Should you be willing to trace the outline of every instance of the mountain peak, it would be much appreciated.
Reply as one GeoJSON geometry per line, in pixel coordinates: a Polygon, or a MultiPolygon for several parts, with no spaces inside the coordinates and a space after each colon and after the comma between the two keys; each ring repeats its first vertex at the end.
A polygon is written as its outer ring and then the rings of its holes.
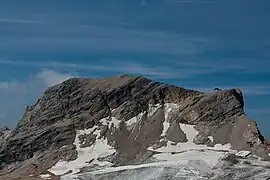
{"type": "Polygon", "coordinates": [[[216,156],[220,156],[225,151],[247,151],[266,160],[270,159],[263,145],[264,139],[257,127],[256,122],[246,116],[243,109],[244,105],[242,92],[238,89],[219,90],[206,93],[154,81],[141,76],[120,75],[111,77],[99,78],[73,78],[47,89],[41,98],[33,105],[27,107],[22,119],[17,126],[5,140],[1,142],[0,159],[2,171],[6,172],[8,167],[12,167],[13,176],[29,176],[29,172],[38,175],[42,173],[48,173],[52,176],[77,176],[76,172],[83,172],[88,168],[98,165],[97,169],[106,167],[122,167],[128,165],[142,165],[156,158],[160,160],[169,152],[176,154],[183,152],[189,153],[193,150],[204,151],[222,151],[216,156]],[[74,168],[69,167],[64,173],[55,169],[64,168],[62,162],[70,162],[74,168]],[[89,153],[89,155],[84,155],[80,152],[89,153]],[[33,161],[37,167],[33,169],[33,161]],[[95,156],[92,151],[97,151],[95,156]],[[162,156],[156,156],[159,152],[162,156]]]}

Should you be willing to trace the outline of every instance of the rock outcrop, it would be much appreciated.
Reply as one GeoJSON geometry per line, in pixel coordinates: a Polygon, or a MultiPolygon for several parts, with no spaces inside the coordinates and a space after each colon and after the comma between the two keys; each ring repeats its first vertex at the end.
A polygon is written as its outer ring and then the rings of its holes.
{"type": "MultiPolygon", "coordinates": [[[[71,161],[77,159],[78,155],[75,144],[77,131],[92,128],[92,132],[80,135],[79,140],[82,148],[91,147],[100,140],[106,139],[108,144],[115,149],[115,153],[105,158],[115,166],[131,164],[140,164],[149,160],[156,152],[148,150],[150,146],[157,148],[166,146],[169,140],[173,144],[189,142],[189,138],[180,125],[184,124],[191,125],[198,133],[192,141],[197,144],[201,144],[212,147],[218,144],[230,144],[233,150],[247,150],[268,160],[269,156],[263,147],[264,139],[257,127],[256,122],[245,116],[243,96],[239,89],[220,90],[206,93],[157,82],[148,79],[140,76],[133,76],[123,75],[121,76],[96,79],[78,78],[72,78],[58,85],[48,88],[43,95],[34,105],[28,106],[22,118],[15,129],[4,139],[0,141],[0,166],[2,170],[2,177],[12,178],[33,175],[38,175],[45,172],[59,161],[71,161]],[[167,124],[167,131],[163,132],[167,124]]],[[[89,163],[96,160],[90,158],[89,163]]]]}
{"type": "Polygon", "coordinates": [[[4,144],[4,143],[8,137],[11,131],[8,127],[4,126],[5,127],[1,127],[0,130],[0,147],[1,149],[1,145],[4,144]]]}

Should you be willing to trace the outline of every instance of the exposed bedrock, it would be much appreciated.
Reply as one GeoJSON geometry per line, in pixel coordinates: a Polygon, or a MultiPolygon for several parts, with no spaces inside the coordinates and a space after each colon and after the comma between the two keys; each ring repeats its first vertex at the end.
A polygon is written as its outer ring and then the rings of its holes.
{"type": "Polygon", "coordinates": [[[166,144],[163,140],[179,143],[187,142],[187,137],[179,124],[185,124],[194,125],[195,129],[199,132],[193,141],[197,144],[204,144],[211,146],[231,143],[232,149],[241,150],[249,150],[265,159],[270,159],[264,147],[264,140],[254,120],[249,119],[244,112],[244,105],[242,92],[238,89],[232,89],[209,92],[201,92],[167,84],[156,82],[141,76],[132,76],[124,75],[97,79],[79,78],[72,78],[58,85],[48,88],[35,104],[27,107],[23,116],[14,130],[4,138],[0,131],[0,167],[5,170],[8,165],[18,169],[22,167],[22,163],[30,160],[39,163],[41,158],[43,164],[42,169],[48,168],[61,159],[76,159],[76,149],[72,149],[77,130],[81,130],[96,127],[100,129],[99,136],[88,134],[81,137],[85,147],[93,145],[96,138],[108,140],[108,144],[114,147],[116,151],[111,161],[116,166],[126,164],[140,164],[153,155],[146,149],[150,146],[162,146],[166,144]],[[114,118],[121,122],[117,125],[113,123],[104,124],[100,121],[105,118],[110,122],[114,122],[114,118]],[[167,121],[169,129],[163,135],[164,125],[167,121]],[[166,109],[165,103],[175,105],[170,109],[166,109]],[[61,151],[63,147],[69,148],[68,154],[61,151]],[[130,123],[132,118],[137,118],[134,124],[130,123]]]}

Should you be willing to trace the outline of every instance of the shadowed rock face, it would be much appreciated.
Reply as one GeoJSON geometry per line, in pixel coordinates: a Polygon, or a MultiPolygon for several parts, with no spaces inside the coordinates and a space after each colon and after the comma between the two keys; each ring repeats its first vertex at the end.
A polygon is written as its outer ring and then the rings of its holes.
{"type": "Polygon", "coordinates": [[[8,133],[9,135],[10,129],[9,128],[5,126],[6,127],[1,127],[0,130],[0,138],[5,138],[5,135],[6,137],[8,133]]]}
{"type": "Polygon", "coordinates": [[[164,108],[159,108],[152,116],[148,117],[144,115],[131,131],[126,130],[126,126],[120,127],[120,133],[115,135],[115,140],[116,146],[118,150],[118,154],[115,159],[116,165],[139,164],[145,160],[145,153],[147,152],[147,148],[155,142],[159,141],[159,139],[163,129],[163,124],[161,124],[165,121],[164,114],[164,108]],[[127,132],[123,134],[122,132],[127,132]]]}
{"type": "Polygon", "coordinates": [[[166,133],[166,138],[171,141],[177,143],[182,142],[186,142],[188,141],[186,135],[182,130],[180,127],[179,123],[177,121],[173,121],[170,125],[170,126],[167,132],[166,133]]]}
{"type": "MultiPolygon", "coordinates": [[[[107,138],[109,144],[117,149],[115,156],[111,161],[116,165],[131,164],[138,164],[146,160],[152,154],[146,149],[151,145],[160,143],[160,137],[162,133],[165,118],[163,103],[174,103],[179,105],[179,108],[175,109],[173,115],[169,118],[170,126],[166,134],[167,139],[174,142],[187,142],[186,134],[181,130],[179,123],[183,123],[195,125],[195,129],[199,131],[199,135],[195,141],[199,144],[209,144],[208,136],[212,136],[213,140],[212,145],[220,143],[223,144],[231,143],[233,149],[238,149],[257,150],[264,140],[257,127],[255,122],[247,118],[244,114],[243,108],[244,104],[241,91],[237,89],[222,90],[208,93],[204,93],[192,90],[187,90],[181,87],[155,82],[143,77],[123,75],[122,76],[110,77],[97,79],[75,78],[66,81],[61,84],[51,87],[45,91],[44,95],[33,106],[28,106],[22,118],[19,122],[17,126],[6,139],[0,142],[0,162],[1,168],[11,165],[20,170],[20,163],[30,160],[38,164],[39,169],[47,169],[60,159],[74,159],[76,156],[76,150],[72,147],[76,134],[76,130],[91,128],[94,126],[98,126],[102,129],[100,138],[107,138]],[[106,117],[114,117],[121,121],[118,128],[110,127],[101,123],[100,120],[106,117]],[[125,122],[134,117],[139,115],[140,113],[144,114],[138,122],[130,128],[126,127],[125,122]],[[162,105],[152,116],[148,116],[149,105],[157,105],[162,105]],[[68,153],[61,150],[63,146],[69,148],[68,153]],[[41,164],[40,159],[44,160],[41,164]]],[[[87,139],[85,146],[90,146],[95,140],[96,136],[90,134],[81,137],[87,139]]]]}

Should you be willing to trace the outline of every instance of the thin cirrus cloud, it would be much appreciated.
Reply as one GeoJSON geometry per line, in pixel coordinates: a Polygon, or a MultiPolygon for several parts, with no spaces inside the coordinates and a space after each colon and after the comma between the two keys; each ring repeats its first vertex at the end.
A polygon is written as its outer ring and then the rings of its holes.
{"type": "Polygon", "coordinates": [[[0,60],[0,64],[16,66],[28,66],[42,68],[48,68],[65,69],[69,70],[78,71],[86,70],[93,73],[105,73],[103,72],[116,73],[120,74],[123,73],[143,75],[160,79],[186,79],[195,76],[207,74],[212,73],[216,73],[232,71],[238,69],[236,66],[221,66],[220,64],[216,64],[211,61],[200,62],[186,61],[177,62],[171,61],[163,61],[160,66],[156,63],[152,64],[145,64],[141,62],[126,60],[109,59],[105,59],[102,64],[83,63],[85,64],[75,63],[71,63],[60,61],[20,61],[0,60]]]}
{"type": "Polygon", "coordinates": [[[0,64],[10,65],[15,66],[31,66],[40,68],[44,68],[65,69],[69,69],[77,71],[85,70],[89,71],[93,73],[96,72],[100,73],[105,72],[117,73],[121,74],[122,73],[135,74],[142,75],[159,78],[162,79],[181,78],[182,77],[187,76],[187,74],[180,72],[182,73],[172,71],[172,70],[171,66],[163,67],[165,66],[155,66],[153,67],[145,65],[141,63],[129,61],[114,61],[110,60],[110,61],[104,64],[83,64],[73,63],[55,62],[57,61],[42,62],[14,61],[0,60],[0,64]]]}
{"type": "MultiPolygon", "coordinates": [[[[86,70],[92,72],[98,72],[125,73],[136,74],[159,78],[160,79],[185,79],[196,76],[201,75],[217,73],[239,73],[243,76],[246,74],[255,73],[270,72],[267,63],[261,62],[258,61],[256,64],[253,64],[248,61],[235,61],[234,63],[214,60],[205,60],[207,59],[198,60],[194,59],[189,61],[171,60],[164,60],[159,64],[155,62],[148,64],[142,62],[127,60],[109,59],[105,59],[100,63],[74,63],[59,61],[20,61],[4,60],[0,60],[0,64],[6,65],[17,66],[26,66],[42,68],[49,68],[64,69],[76,71],[86,70]]],[[[264,88],[259,88],[258,86],[257,93],[260,93],[264,88]]]]}
{"type": "Polygon", "coordinates": [[[30,20],[13,19],[0,18],[0,24],[1,22],[6,23],[12,23],[27,24],[35,24],[40,23],[42,22],[30,20]]]}
{"type": "Polygon", "coordinates": [[[177,55],[189,55],[196,54],[221,45],[214,39],[180,33],[165,32],[158,30],[151,30],[136,28],[126,28],[123,26],[101,26],[76,23],[50,22],[29,20],[7,19],[0,19],[0,22],[7,22],[15,24],[16,28],[12,27],[12,36],[10,36],[10,32],[4,29],[10,29],[10,25],[6,24],[3,25],[4,28],[0,31],[1,36],[0,47],[3,52],[11,50],[48,50],[55,51],[72,49],[73,51],[100,50],[108,50],[113,51],[117,50],[126,51],[134,51],[154,53],[167,53],[177,55]],[[30,27],[25,26],[21,26],[22,23],[30,27]],[[31,27],[31,33],[29,30],[31,27]]]}
{"type": "Polygon", "coordinates": [[[253,59],[247,60],[236,59],[228,61],[229,60],[211,60],[206,59],[196,60],[195,58],[191,60],[183,60],[175,59],[171,61],[167,59],[162,60],[162,66],[155,63],[154,61],[149,68],[145,63],[127,60],[109,59],[105,59],[105,63],[106,61],[111,66],[109,67],[106,65],[96,66],[84,64],[75,64],[52,62],[48,62],[52,66],[56,66],[63,67],[67,66],[77,68],[86,68],[90,70],[100,70],[115,71],[124,70],[119,66],[123,66],[128,72],[135,73],[142,72],[142,74],[146,74],[153,75],[158,72],[162,73],[159,75],[174,74],[178,74],[178,78],[186,77],[194,75],[198,75],[210,73],[228,72],[247,73],[266,72],[270,72],[270,69],[268,68],[269,62],[265,61],[257,61],[255,65],[253,62],[255,61],[253,59]],[[179,73],[171,73],[177,71],[179,73]],[[156,70],[157,72],[152,72],[156,70]]]}
{"type": "Polygon", "coordinates": [[[256,60],[252,58],[213,58],[190,58],[192,59],[187,59],[184,61],[172,61],[175,65],[176,66],[188,68],[196,67],[196,68],[205,70],[209,72],[209,73],[222,72],[228,72],[228,71],[245,74],[250,73],[248,74],[260,72],[258,73],[270,73],[270,68],[268,68],[270,64],[268,59],[258,59],[256,60]]]}

